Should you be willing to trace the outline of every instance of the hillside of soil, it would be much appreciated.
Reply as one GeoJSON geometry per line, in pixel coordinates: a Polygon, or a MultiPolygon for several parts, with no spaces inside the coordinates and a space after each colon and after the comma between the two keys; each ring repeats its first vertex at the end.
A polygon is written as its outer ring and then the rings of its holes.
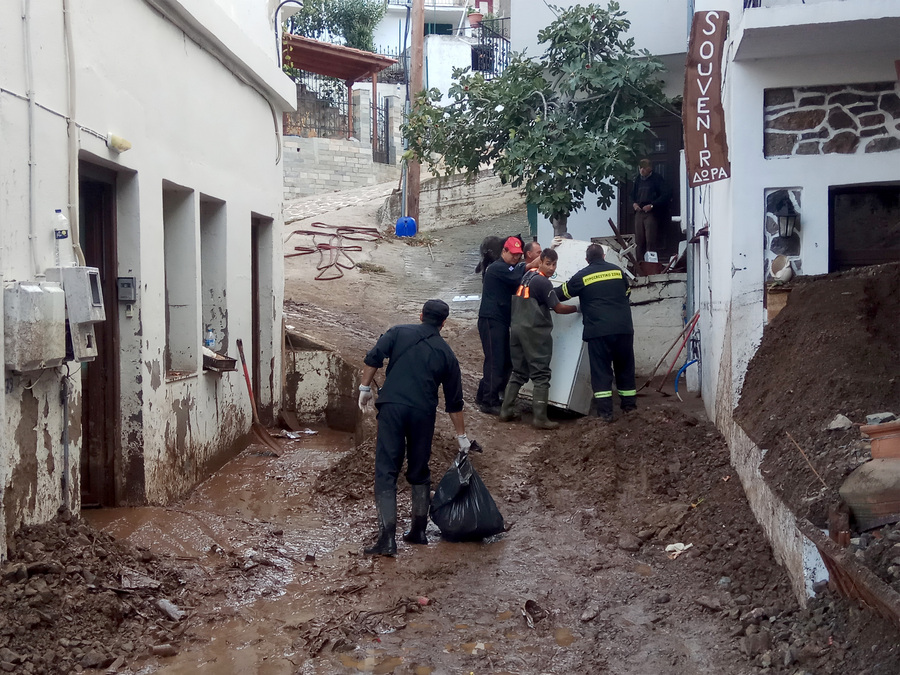
{"type": "Polygon", "coordinates": [[[895,263],[821,276],[801,277],[792,283],[787,305],[766,328],[759,348],[749,364],[735,418],[753,441],[767,452],[761,468],[768,481],[797,515],[809,518],[816,526],[825,527],[829,505],[837,499],[836,491],[850,472],[871,457],[869,444],[858,431],[868,415],[886,411],[900,414],[900,264],[895,263]],[[844,430],[827,430],[828,425],[839,413],[853,421],[853,426],[844,430]]]}

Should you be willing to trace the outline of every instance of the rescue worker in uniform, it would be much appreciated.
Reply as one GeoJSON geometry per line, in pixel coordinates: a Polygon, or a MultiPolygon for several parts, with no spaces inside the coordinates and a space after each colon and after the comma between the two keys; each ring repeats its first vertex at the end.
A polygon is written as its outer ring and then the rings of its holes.
{"type": "Polygon", "coordinates": [[[405,456],[407,463],[406,477],[412,489],[412,514],[410,530],[403,535],[404,542],[427,545],[426,529],[430,503],[430,460],[438,400],[438,388],[443,387],[445,408],[455,428],[460,451],[467,453],[471,445],[465,433],[461,373],[457,357],[439,333],[449,313],[449,307],[444,301],[432,299],[424,304],[420,317],[421,323],[394,326],[382,335],[365,357],[359,392],[359,407],[364,412],[371,410],[373,399],[371,385],[377,370],[389,359],[384,382],[375,405],[378,411],[374,490],[379,522],[379,537],[374,545],[364,550],[367,555],[396,556],[397,489],[396,484],[405,456]]]}
{"type": "Polygon", "coordinates": [[[621,268],[605,261],[602,245],[592,244],[587,248],[586,257],[587,265],[559,288],[562,299],[580,297],[583,326],[583,340],[587,342],[596,415],[605,422],[613,421],[612,385],[614,375],[622,411],[626,413],[636,409],[635,362],[633,348],[634,332],[629,298],[630,286],[621,268]]]}
{"type": "Polygon", "coordinates": [[[547,413],[551,373],[550,365],[553,345],[552,334],[553,323],[551,312],[566,314],[577,312],[577,306],[561,304],[550,280],[555,273],[558,262],[558,253],[549,247],[541,252],[538,269],[526,272],[516,293],[512,298],[510,337],[510,349],[512,365],[512,373],[504,394],[500,415],[501,421],[509,421],[516,418],[515,407],[520,388],[531,378],[533,385],[533,426],[540,429],[554,430],[560,425],[548,419],[547,413]]]}
{"type": "Polygon", "coordinates": [[[500,396],[507,384],[512,368],[509,351],[509,336],[511,298],[527,269],[537,268],[539,257],[529,263],[521,262],[523,255],[522,242],[516,237],[509,237],[505,242],[500,258],[489,265],[484,275],[482,296],[477,324],[484,354],[483,373],[476,395],[476,404],[484,414],[500,415],[500,396]]]}

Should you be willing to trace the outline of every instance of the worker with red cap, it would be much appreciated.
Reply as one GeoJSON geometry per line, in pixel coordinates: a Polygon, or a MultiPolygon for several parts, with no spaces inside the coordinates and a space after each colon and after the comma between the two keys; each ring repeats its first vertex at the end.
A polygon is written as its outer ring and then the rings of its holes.
{"type": "Polygon", "coordinates": [[[516,291],[527,269],[536,268],[540,263],[540,257],[529,263],[522,262],[524,253],[521,239],[517,237],[509,237],[504,244],[500,259],[490,264],[484,274],[483,289],[477,324],[484,354],[483,373],[476,396],[476,404],[484,414],[500,415],[501,394],[506,387],[512,368],[510,353],[511,298],[516,291]]]}

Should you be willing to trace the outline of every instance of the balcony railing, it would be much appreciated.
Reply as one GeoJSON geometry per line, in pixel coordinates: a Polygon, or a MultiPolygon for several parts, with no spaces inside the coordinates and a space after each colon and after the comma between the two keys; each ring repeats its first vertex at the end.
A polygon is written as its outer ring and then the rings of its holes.
{"type": "MultiPolygon", "coordinates": [[[[425,0],[425,8],[434,7],[464,7],[466,4],[466,0],[425,0]]],[[[411,0],[388,0],[388,5],[393,5],[406,6],[410,4],[411,0]]]]}

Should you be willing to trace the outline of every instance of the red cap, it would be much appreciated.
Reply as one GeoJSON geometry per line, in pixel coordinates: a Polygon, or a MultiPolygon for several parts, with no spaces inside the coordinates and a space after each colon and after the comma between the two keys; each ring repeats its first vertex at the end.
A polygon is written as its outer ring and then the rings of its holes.
{"type": "Polygon", "coordinates": [[[504,244],[504,248],[510,252],[514,254],[523,254],[523,250],[521,241],[516,237],[509,237],[504,244]]]}

